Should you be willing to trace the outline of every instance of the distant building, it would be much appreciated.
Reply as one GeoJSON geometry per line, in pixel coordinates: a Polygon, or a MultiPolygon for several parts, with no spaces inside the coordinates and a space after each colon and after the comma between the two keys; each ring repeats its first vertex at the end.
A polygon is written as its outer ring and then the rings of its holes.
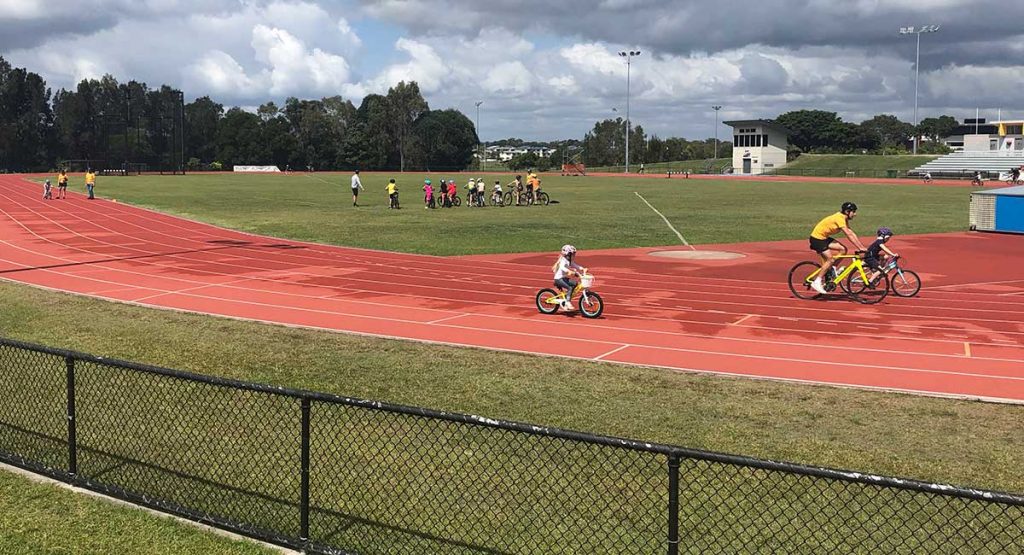
{"type": "Polygon", "coordinates": [[[732,158],[733,172],[737,174],[756,174],[769,173],[773,170],[783,167],[787,164],[788,136],[791,132],[784,127],[770,120],[759,120],[740,120],[723,122],[734,129],[732,158]]]}
{"type": "Polygon", "coordinates": [[[535,146],[521,146],[517,147],[507,146],[488,146],[485,150],[485,161],[497,161],[506,162],[510,160],[515,156],[530,153],[534,153],[539,157],[546,158],[551,156],[556,150],[552,148],[535,146]]]}
{"type": "Polygon", "coordinates": [[[1024,120],[1004,120],[988,122],[983,118],[977,119],[965,119],[964,123],[956,128],[948,137],[943,138],[942,142],[956,152],[1003,152],[1007,154],[1024,154],[1024,120]]]}

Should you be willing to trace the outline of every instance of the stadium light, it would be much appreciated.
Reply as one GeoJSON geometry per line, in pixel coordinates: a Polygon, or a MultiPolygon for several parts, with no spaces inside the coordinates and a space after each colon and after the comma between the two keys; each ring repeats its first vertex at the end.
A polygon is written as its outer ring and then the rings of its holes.
{"type": "Polygon", "coordinates": [[[716,161],[718,157],[719,138],[718,135],[718,116],[719,110],[723,107],[720,105],[715,105],[711,107],[715,112],[715,146],[714,157],[716,161]]]}
{"type": "Polygon", "coordinates": [[[486,164],[484,163],[485,154],[482,140],[480,138],[479,115],[480,106],[483,102],[482,100],[475,103],[477,112],[476,115],[476,131],[478,135],[478,140],[480,144],[480,168],[482,172],[486,164]]]}
{"type": "Polygon", "coordinates": [[[902,27],[898,30],[900,35],[916,35],[917,39],[916,59],[915,68],[915,91],[914,114],[914,131],[913,154],[917,154],[919,138],[917,129],[918,123],[918,89],[919,77],[920,55],[920,40],[921,34],[938,32],[940,25],[926,25],[916,28],[912,26],[906,27],[902,27]]]}
{"type": "Polygon", "coordinates": [[[634,51],[620,51],[618,54],[626,59],[627,63],[627,82],[626,115],[626,131],[625,154],[625,172],[629,173],[629,146],[630,124],[629,110],[630,102],[630,73],[631,57],[638,56],[642,53],[638,50],[634,51]]]}

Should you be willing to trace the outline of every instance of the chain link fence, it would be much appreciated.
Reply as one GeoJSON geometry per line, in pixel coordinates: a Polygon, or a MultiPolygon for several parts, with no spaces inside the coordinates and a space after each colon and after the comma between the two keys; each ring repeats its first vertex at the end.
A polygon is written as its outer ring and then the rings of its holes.
{"type": "Polygon", "coordinates": [[[226,380],[0,339],[0,460],[86,488],[272,542],[317,553],[403,554],[662,553],[1020,553],[1024,543],[1024,497],[1013,495],[733,456],[449,413],[226,380]]]}

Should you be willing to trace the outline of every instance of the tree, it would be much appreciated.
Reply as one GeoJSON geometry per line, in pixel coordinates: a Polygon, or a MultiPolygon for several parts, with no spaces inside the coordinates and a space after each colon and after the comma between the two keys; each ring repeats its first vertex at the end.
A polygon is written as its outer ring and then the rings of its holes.
{"type": "Polygon", "coordinates": [[[55,148],[53,129],[53,116],[50,103],[51,93],[41,76],[21,68],[14,68],[0,57],[0,168],[18,171],[37,169],[49,169],[52,165],[50,152],[55,148]]]}
{"type": "Polygon", "coordinates": [[[920,121],[918,127],[917,132],[922,136],[932,141],[938,141],[953,134],[953,132],[960,124],[956,118],[946,115],[935,118],[926,118],[920,121]]]}
{"type": "Polygon", "coordinates": [[[790,130],[789,142],[804,152],[819,151],[830,152],[845,151],[851,148],[854,143],[856,131],[854,126],[843,121],[836,113],[818,110],[799,110],[783,114],[774,119],[776,123],[790,130]]]}
{"type": "Polygon", "coordinates": [[[236,107],[227,111],[218,129],[218,140],[217,159],[227,166],[242,165],[255,165],[265,163],[260,143],[260,120],[257,115],[240,109],[236,107]]]}
{"type": "Polygon", "coordinates": [[[412,139],[412,130],[414,125],[423,113],[429,110],[429,106],[422,96],[416,82],[407,83],[403,81],[389,89],[387,96],[391,136],[395,143],[398,151],[399,157],[400,170],[404,172],[406,163],[406,155],[412,139]]]}
{"type": "Polygon", "coordinates": [[[585,165],[590,166],[606,166],[622,164],[624,160],[625,123],[621,117],[614,119],[608,119],[595,123],[594,128],[584,137],[585,149],[585,165]]]}
{"type": "Polygon", "coordinates": [[[534,152],[521,153],[514,156],[507,162],[507,166],[512,170],[528,169],[538,167],[541,158],[534,152]]]}
{"type": "Polygon", "coordinates": [[[900,121],[895,115],[876,115],[872,119],[864,121],[859,126],[862,131],[861,135],[865,142],[876,139],[881,148],[892,147],[905,147],[910,140],[914,132],[914,125],[900,121]]]}
{"type": "Polygon", "coordinates": [[[416,164],[428,170],[458,170],[466,167],[472,162],[474,149],[478,143],[475,127],[470,119],[457,110],[450,109],[446,110],[428,111],[422,114],[413,127],[414,146],[412,150],[416,164]]]}
{"type": "Polygon", "coordinates": [[[212,162],[216,156],[217,148],[217,135],[219,123],[224,113],[224,106],[215,102],[206,95],[195,100],[185,106],[187,158],[195,157],[201,161],[212,162]]]}

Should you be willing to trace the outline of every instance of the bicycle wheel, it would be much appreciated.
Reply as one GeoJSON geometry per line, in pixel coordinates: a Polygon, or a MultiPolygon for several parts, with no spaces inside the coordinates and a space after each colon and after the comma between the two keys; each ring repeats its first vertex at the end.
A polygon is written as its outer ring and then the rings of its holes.
{"type": "Polygon", "coordinates": [[[491,195],[489,201],[490,199],[490,205],[493,206],[501,206],[502,204],[502,197],[500,196],[491,195]]]}
{"type": "Polygon", "coordinates": [[[461,206],[461,201],[460,197],[456,196],[452,197],[450,203],[451,201],[452,206],[457,207],[461,206]]]}
{"type": "Polygon", "coordinates": [[[546,288],[539,291],[537,294],[535,299],[537,308],[541,313],[548,314],[554,314],[558,309],[561,304],[547,302],[552,299],[559,296],[559,293],[551,289],[546,288]]]}
{"type": "Polygon", "coordinates": [[[793,266],[789,272],[788,281],[789,287],[794,296],[801,299],[814,299],[820,295],[810,286],[811,280],[807,278],[819,268],[818,264],[810,261],[803,261],[793,266]]]}
{"type": "Polygon", "coordinates": [[[509,206],[513,204],[515,199],[512,191],[506,191],[503,196],[503,206],[509,206]]]}
{"type": "Polygon", "coordinates": [[[872,284],[867,284],[860,278],[859,273],[853,273],[845,279],[850,296],[854,299],[864,304],[876,304],[882,300],[888,295],[890,286],[887,274],[882,273],[876,278],[872,284]]]}
{"type": "Polygon", "coordinates": [[[919,292],[921,285],[921,280],[916,272],[903,269],[899,269],[889,278],[890,286],[892,293],[900,297],[913,297],[919,292]]]}
{"type": "Polygon", "coordinates": [[[550,199],[547,193],[541,191],[537,196],[536,203],[546,206],[550,203],[550,199]]]}
{"type": "Polygon", "coordinates": [[[585,298],[581,295],[579,299],[579,309],[581,314],[587,318],[597,318],[601,316],[604,307],[602,298],[596,293],[588,291],[585,298]]]}

